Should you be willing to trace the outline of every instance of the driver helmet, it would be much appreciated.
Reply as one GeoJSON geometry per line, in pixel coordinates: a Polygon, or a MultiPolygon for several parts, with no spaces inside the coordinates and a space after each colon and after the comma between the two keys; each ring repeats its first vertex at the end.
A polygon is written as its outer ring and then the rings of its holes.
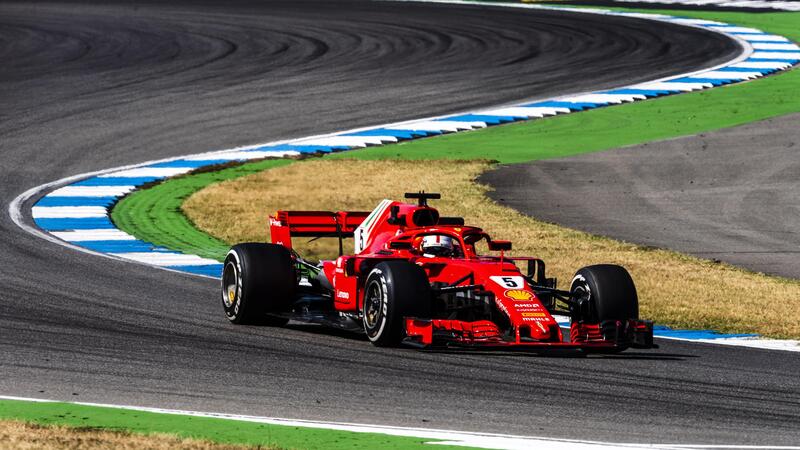
{"type": "Polygon", "coordinates": [[[429,256],[452,256],[454,251],[454,243],[451,237],[443,235],[430,235],[423,237],[420,247],[424,255],[429,256]]]}

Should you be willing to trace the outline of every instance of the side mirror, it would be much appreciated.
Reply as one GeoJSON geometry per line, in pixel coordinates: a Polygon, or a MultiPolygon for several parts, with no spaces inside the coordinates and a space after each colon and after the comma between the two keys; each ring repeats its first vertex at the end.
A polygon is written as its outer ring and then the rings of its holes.
{"type": "Polygon", "coordinates": [[[512,244],[510,241],[502,240],[493,240],[488,242],[489,250],[494,251],[508,251],[512,249],[512,244]]]}

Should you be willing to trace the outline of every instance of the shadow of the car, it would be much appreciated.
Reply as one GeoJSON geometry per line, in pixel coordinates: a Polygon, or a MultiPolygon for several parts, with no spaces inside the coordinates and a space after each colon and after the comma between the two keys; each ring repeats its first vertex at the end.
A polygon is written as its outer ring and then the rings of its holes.
{"type": "Polygon", "coordinates": [[[282,328],[319,335],[328,335],[328,336],[344,338],[350,340],[368,342],[366,335],[342,329],[333,328],[318,324],[302,323],[290,323],[282,328]]]}

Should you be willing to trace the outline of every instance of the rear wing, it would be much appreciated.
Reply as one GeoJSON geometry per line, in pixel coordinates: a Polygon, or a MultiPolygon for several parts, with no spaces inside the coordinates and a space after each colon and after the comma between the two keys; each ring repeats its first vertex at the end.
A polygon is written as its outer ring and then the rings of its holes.
{"type": "Polygon", "coordinates": [[[321,211],[278,211],[275,216],[269,216],[270,231],[272,243],[285,246],[290,249],[292,248],[291,237],[331,237],[339,239],[339,253],[342,254],[342,238],[352,237],[355,230],[371,212],[364,212],[342,211],[337,212],[321,211]]]}

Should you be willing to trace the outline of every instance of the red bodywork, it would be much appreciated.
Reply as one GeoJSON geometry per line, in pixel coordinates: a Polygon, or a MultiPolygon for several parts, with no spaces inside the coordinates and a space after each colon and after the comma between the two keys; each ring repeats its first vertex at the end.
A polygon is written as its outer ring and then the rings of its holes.
{"type": "Polygon", "coordinates": [[[355,237],[354,254],[341,256],[334,261],[322,261],[322,270],[334,289],[333,296],[336,311],[359,314],[363,303],[365,278],[375,265],[383,261],[398,259],[409,261],[423,268],[433,286],[464,287],[484,295],[491,294],[495,307],[506,316],[502,327],[491,320],[465,321],[415,317],[405,319],[407,341],[423,346],[432,345],[437,336],[446,338],[449,345],[480,348],[590,348],[611,349],[625,343],[625,339],[609,340],[609,326],[614,336],[629,336],[633,332],[647,332],[648,322],[633,320],[629,323],[603,324],[604,330],[598,325],[571,324],[571,342],[564,342],[561,328],[518,267],[514,262],[541,261],[531,257],[506,257],[502,251],[492,256],[480,254],[476,246],[482,244],[492,248],[510,248],[510,242],[493,240],[480,228],[464,225],[460,218],[440,218],[437,210],[427,206],[384,200],[374,211],[364,212],[280,211],[269,219],[272,242],[292,249],[292,236],[306,236],[355,237]],[[454,257],[425,257],[419,249],[421,237],[432,234],[451,236],[461,250],[454,257]]]}

